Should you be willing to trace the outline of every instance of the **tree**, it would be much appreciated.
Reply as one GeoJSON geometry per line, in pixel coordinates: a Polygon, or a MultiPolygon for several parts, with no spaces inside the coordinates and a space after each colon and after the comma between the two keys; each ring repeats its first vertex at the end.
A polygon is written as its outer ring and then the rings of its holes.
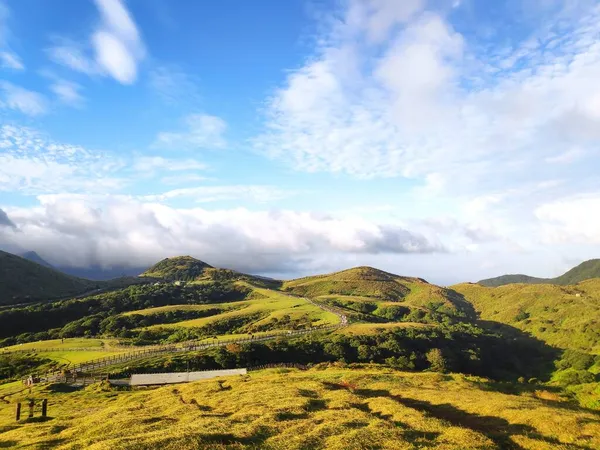
{"type": "Polygon", "coordinates": [[[447,363],[445,358],[440,348],[433,348],[426,353],[426,358],[430,365],[430,370],[443,373],[447,371],[447,363]]]}

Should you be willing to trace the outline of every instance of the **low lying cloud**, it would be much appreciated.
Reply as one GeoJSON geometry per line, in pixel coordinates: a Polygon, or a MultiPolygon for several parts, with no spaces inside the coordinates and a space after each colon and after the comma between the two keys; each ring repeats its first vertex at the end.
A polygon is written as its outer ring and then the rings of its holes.
{"type": "Polygon", "coordinates": [[[20,233],[3,234],[5,240],[27,250],[34,250],[55,265],[84,267],[90,265],[139,267],[152,264],[165,257],[189,254],[214,265],[259,273],[280,273],[286,269],[298,271],[302,262],[315,257],[334,257],[338,255],[357,255],[425,253],[443,252],[445,247],[441,243],[398,225],[380,224],[360,219],[345,219],[296,211],[253,211],[243,208],[227,210],[210,210],[198,208],[178,209],[155,203],[144,203],[121,197],[87,198],[83,196],[68,197],[48,195],[38,197],[40,205],[33,208],[9,208],[12,221],[19,227],[20,233]]]}

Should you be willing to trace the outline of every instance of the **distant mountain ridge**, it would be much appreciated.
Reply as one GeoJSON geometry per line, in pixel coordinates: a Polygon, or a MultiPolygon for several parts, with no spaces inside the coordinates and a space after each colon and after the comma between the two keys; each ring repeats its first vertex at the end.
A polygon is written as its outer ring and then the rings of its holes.
{"type": "Polygon", "coordinates": [[[54,266],[53,266],[42,258],[34,251],[29,251],[19,255],[17,255],[28,260],[49,268],[54,268],[54,266]]]}
{"type": "Polygon", "coordinates": [[[0,251],[0,305],[7,305],[30,301],[51,299],[80,294],[98,287],[95,282],[67,275],[54,269],[22,257],[6,252],[0,251]]]}
{"type": "Polygon", "coordinates": [[[503,275],[498,277],[486,279],[478,281],[478,284],[489,287],[497,287],[510,284],[522,283],[525,284],[544,284],[567,285],[577,284],[582,281],[595,278],[600,278],[600,259],[593,259],[584,262],[566,272],[565,274],[555,278],[539,278],[521,274],[503,275]]]}

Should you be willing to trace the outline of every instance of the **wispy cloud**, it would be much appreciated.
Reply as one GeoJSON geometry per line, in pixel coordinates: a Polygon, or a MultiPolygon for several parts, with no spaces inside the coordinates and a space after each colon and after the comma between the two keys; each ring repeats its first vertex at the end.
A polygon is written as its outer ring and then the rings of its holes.
{"type": "Polygon", "coordinates": [[[138,66],[147,53],[139,31],[129,12],[121,0],[94,0],[100,13],[101,18],[100,23],[89,39],[93,56],[89,56],[84,46],[65,40],[58,45],[48,49],[49,56],[55,62],[87,75],[99,75],[110,76],[122,84],[131,84],[136,81],[138,73],[138,66]]]}
{"type": "Polygon", "coordinates": [[[24,70],[25,67],[20,57],[13,51],[9,48],[10,30],[9,26],[10,14],[10,10],[4,1],[0,0],[0,67],[12,70],[24,70]]]}
{"type": "Polygon", "coordinates": [[[62,79],[57,79],[51,84],[50,88],[52,91],[58,98],[61,102],[67,105],[75,107],[81,107],[84,103],[84,98],[80,93],[81,87],[79,84],[69,81],[62,79]]]}
{"type": "Polygon", "coordinates": [[[177,198],[185,198],[200,203],[233,200],[249,200],[261,203],[276,201],[294,195],[294,192],[287,191],[273,186],[249,185],[231,185],[229,186],[205,186],[175,189],[160,194],[152,195],[147,195],[139,197],[142,201],[160,202],[177,198]]]}
{"type": "Polygon", "coordinates": [[[205,163],[192,159],[171,159],[158,156],[141,156],[136,159],[134,165],[134,169],[138,171],[152,173],[158,170],[170,172],[175,171],[183,171],[204,170],[208,167],[205,163]]]}
{"type": "Polygon", "coordinates": [[[24,70],[25,67],[22,61],[18,55],[9,51],[5,50],[0,52],[0,66],[7,69],[18,70],[24,70]]]}
{"type": "Polygon", "coordinates": [[[45,114],[48,109],[47,99],[40,93],[26,89],[9,82],[4,81],[0,81],[0,107],[8,108],[19,111],[27,115],[34,116],[45,114]]]}
{"type": "Polygon", "coordinates": [[[226,141],[224,135],[227,128],[226,122],[219,117],[205,114],[193,114],[186,117],[183,122],[185,128],[181,131],[170,132],[161,132],[157,135],[154,146],[175,149],[216,149],[226,147],[226,141]]]}
{"type": "Polygon", "coordinates": [[[11,192],[18,192],[28,195],[44,194],[56,192],[110,192],[121,188],[127,181],[114,175],[124,164],[116,157],[102,152],[88,150],[79,146],[55,142],[31,129],[17,126],[5,125],[0,128],[0,190],[11,192]]]}
{"type": "Polygon", "coordinates": [[[163,65],[152,70],[149,75],[148,84],[161,98],[165,102],[171,104],[178,104],[185,103],[193,104],[198,102],[200,98],[196,84],[191,76],[184,72],[181,68],[172,65],[168,66],[163,65]]]}

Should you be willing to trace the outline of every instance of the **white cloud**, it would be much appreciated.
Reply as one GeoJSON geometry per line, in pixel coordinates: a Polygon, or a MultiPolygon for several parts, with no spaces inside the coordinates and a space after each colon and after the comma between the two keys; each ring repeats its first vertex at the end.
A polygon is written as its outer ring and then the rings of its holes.
{"type": "Polygon", "coordinates": [[[578,148],[573,148],[562,153],[549,157],[545,158],[545,162],[555,164],[553,163],[566,164],[571,163],[581,158],[585,155],[585,152],[578,148]]]}
{"type": "Polygon", "coordinates": [[[159,194],[139,197],[140,200],[152,202],[160,202],[178,198],[187,198],[198,203],[202,203],[232,200],[248,200],[263,203],[279,200],[291,196],[295,192],[291,192],[272,186],[250,185],[232,185],[230,186],[205,186],[175,189],[159,194]]]}
{"type": "Polygon", "coordinates": [[[196,160],[190,159],[170,159],[158,156],[142,156],[137,158],[134,164],[134,169],[143,172],[154,172],[158,170],[165,171],[180,171],[201,170],[205,170],[209,167],[206,164],[196,160]]]}
{"type": "Polygon", "coordinates": [[[205,114],[194,114],[187,116],[184,120],[185,130],[178,132],[160,132],[157,136],[154,145],[160,147],[179,149],[212,149],[225,147],[226,143],[224,136],[227,126],[226,122],[219,117],[205,114]]]}
{"type": "Polygon", "coordinates": [[[22,61],[18,55],[12,52],[4,50],[5,51],[0,51],[0,66],[4,68],[15,70],[24,70],[25,67],[22,61]]]}
{"type": "Polygon", "coordinates": [[[423,253],[443,251],[442,246],[400,226],[380,224],[358,219],[346,219],[289,211],[252,211],[242,208],[230,210],[178,209],[154,203],[141,203],[125,197],[53,196],[39,196],[39,205],[29,208],[11,208],[6,211],[21,232],[15,233],[8,230],[1,235],[3,240],[23,248],[32,249],[49,258],[52,264],[86,266],[91,264],[137,266],[149,265],[167,256],[191,254],[215,265],[255,272],[283,272],[291,268],[295,269],[308,259],[319,256],[387,254],[423,253]]]}
{"type": "Polygon", "coordinates": [[[19,111],[27,115],[34,116],[45,114],[48,108],[46,99],[43,95],[37,92],[29,90],[5,81],[0,81],[0,91],[2,91],[2,95],[0,98],[0,107],[4,106],[4,107],[19,111]]]}
{"type": "Polygon", "coordinates": [[[179,174],[175,176],[168,176],[160,178],[160,182],[165,185],[184,185],[195,184],[199,182],[208,181],[210,180],[210,178],[196,174],[192,173],[186,174],[179,174]]]}
{"type": "Polygon", "coordinates": [[[139,63],[144,59],[146,52],[141,36],[133,19],[121,0],[94,0],[101,16],[100,23],[91,36],[90,43],[93,53],[93,58],[87,55],[85,51],[79,45],[66,41],[49,49],[48,52],[51,59],[58,63],[88,75],[99,75],[110,76],[122,84],[133,84],[137,79],[139,63]]]}
{"type": "Polygon", "coordinates": [[[580,244],[595,245],[600,244],[600,193],[582,194],[572,197],[561,199],[541,205],[535,211],[535,215],[539,221],[540,233],[543,242],[547,244],[580,244]]]}
{"type": "Polygon", "coordinates": [[[56,81],[51,84],[50,88],[62,103],[72,106],[76,107],[80,107],[84,102],[84,97],[78,92],[81,90],[81,86],[76,83],[61,79],[57,79],[56,81]]]}
{"type": "Polygon", "coordinates": [[[75,71],[91,76],[100,74],[100,69],[95,61],[85,55],[84,51],[74,42],[62,39],[59,44],[47,50],[50,59],[56,63],[67,67],[75,71]]]}
{"type": "MultiPolygon", "coordinates": [[[[600,89],[595,81],[600,74],[600,46],[596,38],[600,8],[596,5],[564,18],[561,14],[548,21],[551,25],[502,53],[499,48],[482,47],[471,35],[462,36],[445,17],[432,10],[422,12],[417,4],[399,17],[387,13],[388,3],[349,1],[350,6],[319,40],[319,46],[303,67],[290,72],[285,83],[268,99],[265,132],[253,140],[257,150],[298,170],[347,173],[357,177],[404,177],[413,179],[430,187],[436,183],[447,193],[467,195],[476,189],[479,194],[555,177],[555,167],[539,165],[539,161],[552,160],[575,148],[585,153],[596,152],[600,131],[600,89]],[[376,21],[372,17],[385,17],[385,22],[376,21]],[[552,51],[543,50],[552,43],[552,51]]],[[[566,174],[572,184],[581,184],[585,180],[577,174],[566,174]]],[[[575,161],[576,154],[572,152],[563,157],[575,161]]]]}

